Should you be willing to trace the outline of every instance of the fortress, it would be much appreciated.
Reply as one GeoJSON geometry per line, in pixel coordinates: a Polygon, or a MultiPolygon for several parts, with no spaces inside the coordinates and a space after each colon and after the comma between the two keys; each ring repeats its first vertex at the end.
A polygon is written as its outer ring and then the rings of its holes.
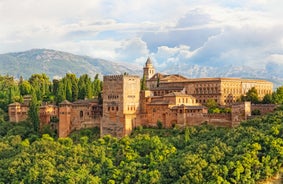
{"type": "MultiPolygon", "coordinates": [[[[143,76],[142,81],[139,76],[129,75],[115,75],[103,77],[103,103],[101,106],[97,100],[80,100],[72,103],[65,100],[57,106],[51,105],[45,105],[40,107],[39,118],[40,116],[41,127],[45,124],[49,124],[58,130],[58,137],[67,137],[72,131],[87,127],[100,127],[101,135],[110,134],[117,137],[122,137],[130,134],[133,129],[138,126],[162,126],[167,128],[175,126],[184,126],[199,125],[205,122],[212,125],[234,127],[251,115],[251,109],[255,108],[260,109],[263,113],[274,111],[275,105],[259,105],[255,106],[248,102],[237,102],[241,95],[245,95],[252,87],[256,87],[260,100],[266,95],[272,93],[273,85],[270,81],[233,78],[209,78],[189,79],[183,76],[174,74],[168,75],[156,73],[154,67],[150,58],[148,58],[143,69],[143,76]],[[222,106],[229,107],[232,112],[223,114],[209,114],[207,109],[204,105],[210,98],[222,106]]],[[[24,102],[23,104],[15,103],[9,105],[9,116],[11,122],[19,122],[27,118],[28,104],[24,102]]]]}

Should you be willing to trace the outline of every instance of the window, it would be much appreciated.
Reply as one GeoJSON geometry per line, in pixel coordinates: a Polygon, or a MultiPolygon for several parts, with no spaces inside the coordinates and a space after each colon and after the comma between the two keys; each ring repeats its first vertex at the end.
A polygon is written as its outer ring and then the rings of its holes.
{"type": "Polygon", "coordinates": [[[82,119],[83,115],[83,111],[80,111],[80,116],[82,119]]]}

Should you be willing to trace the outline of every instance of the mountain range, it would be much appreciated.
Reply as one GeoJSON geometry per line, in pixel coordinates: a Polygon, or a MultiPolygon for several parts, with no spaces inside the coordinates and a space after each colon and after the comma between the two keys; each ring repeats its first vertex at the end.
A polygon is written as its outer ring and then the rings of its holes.
{"type": "MultiPolygon", "coordinates": [[[[86,56],[75,55],[70,53],[47,49],[34,49],[23,52],[19,52],[3,54],[0,54],[0,74],[3,75],[9,74],[18,79],[21,75],[24,79],[28,79],[33,73],[46,73],[51,79],[63,77],[67,73],[73,73],[79,76],[83,74],[87,74],[94,77],[97,73],[100,76],[114,74],[121,74],[125,73],[142,75],[142,67],[134,64],[114,62],[98,58],[93,58],[86,56]]],[[[249,66],[233,65],[221,65],[217,66],[203,65],[182,61],[172,64],[160,65],[160,63],[154,63],[158,72],[170,74],[177,73],[185,76],[189,78],[206,77],[236,77],[241,78],[264,79],[273,82],[275,87],[282,85],[283,81],[283,69],[278,65],[271,64],[264,68],[259,69],[259,68],[249,66]]]]}
{"type": "Polygon", "coordinates": [[[100,76],[104,75],[128,73],[133,74],[142,74],[142,69],[134,65],[121,63],[113,62],[106,60],[97,58],[93,58],[86,56],[81,56],[65,52],[47,49],[33,49],[28,51],[3,54],[0,55],[0,74],[4,75],[8,74],[18,78],[21,76],[25,79],[28,79],[32,74],[37,73],[43,73],[47,74],[51,78],[58,78],[62,77],[67,73],[73,73],[79,76],[83,74],[87,74],[90,76],[95,76],[97,73],[100,76]]]}

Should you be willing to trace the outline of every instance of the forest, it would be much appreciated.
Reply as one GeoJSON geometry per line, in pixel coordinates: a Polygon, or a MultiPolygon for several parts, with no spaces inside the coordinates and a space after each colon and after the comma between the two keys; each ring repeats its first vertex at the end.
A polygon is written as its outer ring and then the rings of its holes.
{"type": "Polygon", "coordinates": [[[99,128],[87,129],[72,133],[69,138],[57,138],[49,134],[36,134],[32,128],[32,124],[28,122],[15,124],[1,121],[0,126],[0,183],[246,183],[254,183],[265,180],[277,174],[282,166],[283,160],[283,111],[278,111],[272,114],[246,121],[236,128],[224,128],[205,125],[194,127],[165,129],[138,127],[131,135],[119,139],[109,136],[99,137],[99,128]]]}
{"type": "MultiPolygon", "coordinates": [[[[62,79],[50,82],[47,76],[43,74],[35,74],[28,80],[20,79],[17,83],[12,77],[0,75],[0,183],[163,183],[256,183],[273,177],[281,171],[283,160],[283,112],[281,107],[272,114],[255,118],[241,123],[239,127],[229,128],[215,127],[204,124],[202,126],[182,128],[176,127],[170,129],[141,127],[137,127],[131,135],[120,139],[109,136],[99,137],[99,128],[87,129],[74,132],[67,138],[57,138],[56,133],[47,127],[41,130],[35,127],[34,118],[31,112],[28,121],[17,123],[7,122],[7,105],[12,102],[21,101],[24,95],[29,94],[33,96],[35,110],[41,102],[48,101],[58,103],[63,99],[75,100],[98,96],[101,90],[101,82],[96,75],[93,80],[87,75],[78,78],[73,74],[68,74],[62,79]]],[[[279,87],[268,99],[282,105],[283,88],[279,87]]],[[[249,98],[248,94],[243,98],[249,98]]]]}

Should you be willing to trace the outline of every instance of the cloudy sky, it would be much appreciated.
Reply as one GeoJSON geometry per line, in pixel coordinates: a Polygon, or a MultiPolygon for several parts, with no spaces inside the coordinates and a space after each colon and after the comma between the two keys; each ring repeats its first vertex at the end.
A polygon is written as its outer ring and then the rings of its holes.
{"type": "Polygon", "coordinates": [[[140,1],[128,0],[22,0],[0,0],[0,53],[23,51],[35,48],[45,48],[59,50],[114,61],[143,64],[148,56],[152,57],[157,66],[161,68],[171,63],[180,62],[202,65],[217,66],[225,64],[254,66],[259,67],[283,65],[283,0],[144,0],[140,1]]]}

